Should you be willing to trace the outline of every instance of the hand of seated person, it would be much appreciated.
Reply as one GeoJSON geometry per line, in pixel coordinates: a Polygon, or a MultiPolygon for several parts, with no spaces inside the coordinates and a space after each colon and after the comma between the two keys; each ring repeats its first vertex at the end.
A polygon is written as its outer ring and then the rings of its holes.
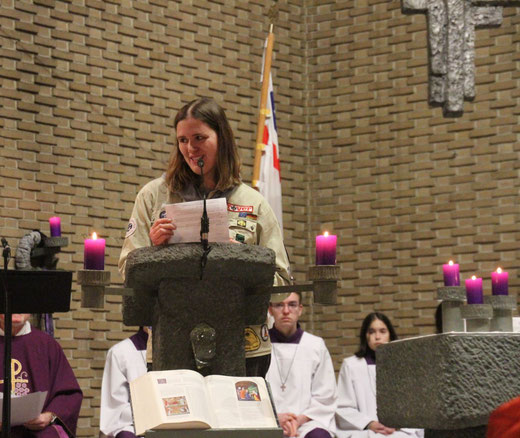
{"type": "Polygon", "coordinates": [[[298,426],[299,427],[303,424],[311,420],[310,419],[310,418],[305,415],[301,414],[296,416],[297,420],[298,426]]]}
{"type": "Polygon", "coordinates": [[[283,430],[284,436],[289,437],[297,437],[297,431],[299,426],[296,414],[290,413],[282,413],[278,415],[278,419],[283,430]]]}
{"type": "Polygon", "coordinates": [[[49,412],[44,412],[39,415],[39,416],[32,420],[24,424],[24,427],[31,430],[42,430],[46,427],[50,425],[52,420],[52,414],[49,412]]]}
{"type": "Polygon", "coordinates": [[[373,421],[369,423],[368,428],[376,433],[379,433],[383,435],[390,435],[396,431],[396,429],[387,427],[377,421],[373,421]]]}

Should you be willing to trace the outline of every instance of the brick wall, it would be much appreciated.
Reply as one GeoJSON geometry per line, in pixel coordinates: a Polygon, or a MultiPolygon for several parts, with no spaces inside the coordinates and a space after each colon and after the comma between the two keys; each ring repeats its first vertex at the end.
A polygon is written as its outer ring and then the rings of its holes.
{"type": "MultiPolygon", "coordinates": [[[[499,263],[510,272],[511,288],[517,289],[518,232],[519,114],[520,21],[514,8],[506,8],[501,27],[476,31],[476,98],[459,119],[443,119],[441,110],[427,105],[428,78],[426,20],[423,15],[402,15],[398,1],[295,1],[281,2],[275,42],[274,74],[283,177],[285,239],[297,280],[304,281],[306,266],[314,261],[314,236],[325,228],[339,235],[341,275],[338,306],[307,305],[305,327],[325,337],[336,364],[354,351],[359,322],[372,308],[386,312],[396,324],[400,336],[432,333],[435,291],[441,280],[440,265],[453,256],[461,265],[462,275],[481,274],[488,289],[490,273],[499,263]]],[[[250,182],[257,112],[262,45],[267,32],[267,1],[178,1],[10,0],[0,5],[0,103],[0,208],[0,232],[14,248],[25,233],[36,228],[48,233],[48,217],[59,214],[69,244],[59,255],[59,267],[75,271],[82,266],[83,240],[94,230],[107,240],[107,267],[118,285],[117,262],[124,232],[138,188],[162,172],[173,142],[173,118],[179,106],[198,96],[211,95],[224,105],[241,148],[244,181],[250,182]]],[[[97,436],[99,417],[99,392],[106,350],[135,329],[122,327],[120,297],[107,297],[104,310],[81,309],[78,288],[74,282],[71,313],[56,315],[56,336],[64,348],[85,393],[78,436],[97,436]]]]}
{"type": "Polygon", "coordinates": [[[339,304],[336,308],[315,309],[318,313],[311,318],[314,328],[326,338],[337,368],[344,356],[353,352],[358,342],[356,338],[363,317],[374,309],[385,312],[394,322],[401,337],[433,333],[436,288],[442,284],[442,264],[453,258],[461,264],[461,279],[476,274],[484,278],[485,293],[490,293],[490,273],[500,265],[509,271],[512,292],[519,287],[518,273],[519,167],[519,110],[520,23],[516,8],[504,8],[504,23],[499,28],[476,30],[476,101],[465,103],[463,117],[443,118],[441,108],[428,107],[428,47],[425,15],[403,15],[398,1],[348,1],[315,1],[309,9],[308,93],[309,149],[310,219],[309,232],[313,235],[325,229],[336,232],[341,249],[338,255],[342,275],[339,304]]]}

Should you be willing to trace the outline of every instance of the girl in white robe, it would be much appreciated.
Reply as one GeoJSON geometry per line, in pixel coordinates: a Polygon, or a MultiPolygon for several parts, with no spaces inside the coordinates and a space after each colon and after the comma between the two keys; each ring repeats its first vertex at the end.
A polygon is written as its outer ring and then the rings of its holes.
{"type": "Polygon", "coordinates": [[[404,438],[421,438],[425,435],[422,429],[402,429],[396,430],[380,423],[377,416],[376,393],[376,376],[375,351],[379,345],[397,339],[395,331],[390,321],[384,314],[375,312],[370,314],[364,319],[360,332],[360,347],[354,356],[344,359],[341,368],[338,380],[338,407],[336,413],[336,423],[337,429],[336,434],[338,438],[373,438],[377,437],[404,438]]]}

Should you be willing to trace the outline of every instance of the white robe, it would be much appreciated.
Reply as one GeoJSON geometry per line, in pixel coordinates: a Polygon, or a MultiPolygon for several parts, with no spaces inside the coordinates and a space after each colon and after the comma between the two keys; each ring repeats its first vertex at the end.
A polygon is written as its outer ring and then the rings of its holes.
{"type": "Polygon", "coordinates": [[[267,373],[266,378],[270,385],[277,413],[293,413],[297,415],[304,414],[312,420],[305,423],[298,429],[298,437],[303,438],[307,433],[316,428],[326,429],[333,436],[335,429],[334,415],[336,408],[336,390],[334,369],[330,355],[322,338],[304,332],[299,344],[273,342],[270,368],[267,373]],[[282,391],[281,386],[286,377],[286,390],[282,391]]]}
{"type": "Polygon", "coordinates": [[[390,435],[382,435],[369,430],[363,430],[372,421],[378,421],[376,399],[376,365],[369,366],[364,358],[353,356],[343,360],[338,380],[338,405],[336,414],[337,438],[371,438],[375,437],[408,438],[421,438],[425,435],[423,429],[401,429],[390,435]]]}
{"type": "Polygon", "coordinates": [[[146,356],[146,350],[138,351],[130,339],[126,339],[112,346],[108,351],[103,375],[101,395],[100,424],[100,436],[115,437],[120,431],[127,431],[135,433],[130,398],[129,382],[147,373],[146,356]]]}

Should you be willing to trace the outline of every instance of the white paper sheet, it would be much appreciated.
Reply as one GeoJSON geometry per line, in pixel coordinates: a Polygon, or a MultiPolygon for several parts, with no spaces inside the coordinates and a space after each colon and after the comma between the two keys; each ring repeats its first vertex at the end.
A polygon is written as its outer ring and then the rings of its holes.
{"type": "MultiPolygon", "coordinates": [[[[47,395],[47,391],[34,392],[24,396],[11,397],[11,425],[14,426],[21,425],[38,417],[42,411],[45,400],[47,395]]],[[[3,393],[0,393],[0,422],[3,414],[3,393]]]]}
{"type": "MultiPolygon", "coordinates": [[[[200,242],[200,234],[201,220],[203,209],[203,201],[193,201],[181,203],[162,205],[167,217],[172,219],[177,228],[168,243],[177,243],[200,242]]],[[[208,199],[206,202],[206,207],[209,220],[209,229],[208,242],[229,242],[228,216],[227,213],[227,202],[225,198],[218,198],[216,199],[208,199]]]]}

